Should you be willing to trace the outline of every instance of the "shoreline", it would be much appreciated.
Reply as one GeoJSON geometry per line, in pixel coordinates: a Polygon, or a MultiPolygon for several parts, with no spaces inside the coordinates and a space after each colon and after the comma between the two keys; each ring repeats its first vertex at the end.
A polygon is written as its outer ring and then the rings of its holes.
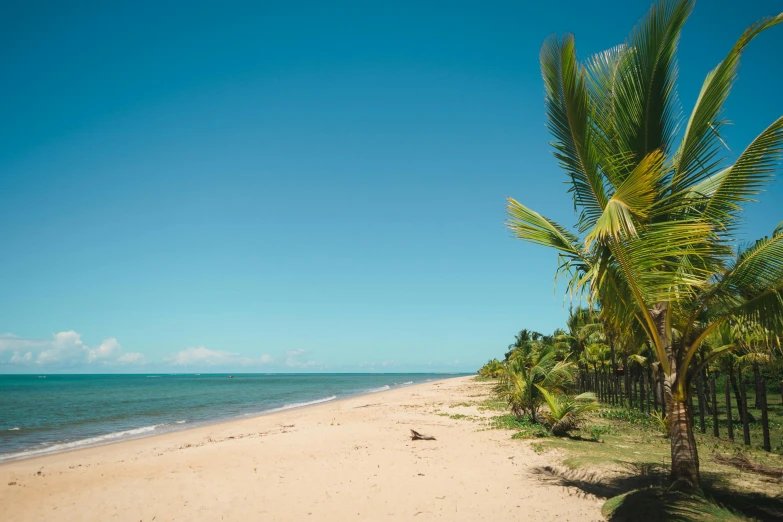
{"type": "Polygon", "coordinates": [[[509,430],[493,429],[489,420],[500,413],[481,409],[492,384],[475,380],[475,376],[458,376],[259,416],[23,459],[0,464],[0,497],[5,522],[126,520],[132,522],[243,520],[253,519],[277,521],[322,520],[329,522],[402,519],[500,522],[524,519],[547,520],[601,520],[599,500],[574,496],[567,490],[542,480],[540,472],[552,464],[551,455],[537,454],[526,441],[512,439],[509,430]],[[436,437],[432,440],[411,441],[410,429],[436,437]]]}
{"type": "MultiPolygon", "coordinates": [[[[189,424],[184,421],[181,425],[177,422],[173,423],[134,427],[120,432],[110,432],[83,439],[55,443],[51,447],[78,443],[93,439],[100,439],[116,434],[127,434],[90,443],[59,449],[53,449],[43,448],[39,451],[27,449],[20,452],[0,454],[0,468],[6,464],[89,449],[156,437],[214,426],[274,415],[295,410],[302,410],[309,408],[365,396],[371,396],[405,388],[410,388],[450,379],[470,376],[470,375],[448,375],[440,379],[433,379],[418,383],[408,384],[403,383],[393,388],[387,385],[388,389],[374,390],[368,390],[343,396],[332,395],[333,399],[326,397],[300,403],[287,404],[254,413],[242,414],[237,416],[198,421],[189,424]],[[165,426],[169,429],[154,432],[158,426],[165,426]],[[134,434],[128,433],[138,430],[144,430],[134,434]],[[30,450],[36,453],[29,454],[30,450]]],[[[386,375],[397,375],[391,373],[386,375]]]]}

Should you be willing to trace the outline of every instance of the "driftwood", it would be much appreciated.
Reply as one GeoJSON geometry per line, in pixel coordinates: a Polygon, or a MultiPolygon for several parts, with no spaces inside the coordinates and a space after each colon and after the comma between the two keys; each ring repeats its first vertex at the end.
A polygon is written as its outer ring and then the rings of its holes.
{"type": "Polygon", "coordinates": [[[410,430],[411,434],[411,440],[436,440],[435,437],[427,435],[422,434],[412,429],[410,430]]]}
{"type": "Polygon", "coordinates": [[[740,451],[737,451],[735,455],[731,457],[724,456],[718,453],[714,453],[715,460],[720,463],[733,466],[743,471],[748,471],[776,478],[780,481],[783,481],[783,468],[773,468],[765,466],[761,464],[754,463],[749,460],[747,456],[740,451]]]}

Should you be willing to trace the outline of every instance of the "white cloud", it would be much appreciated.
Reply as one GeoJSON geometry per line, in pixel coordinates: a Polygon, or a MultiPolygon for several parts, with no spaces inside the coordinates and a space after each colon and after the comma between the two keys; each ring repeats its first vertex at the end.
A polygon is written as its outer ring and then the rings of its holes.
{"type": "Polygon", "coordinates": [[[111,366],[131,364],[135,365],[144,364],[144,356],[139,352],[124,353],[120,344],[115,338],[106,339],[94,350],[82,342],[81,334],[72,330],[53,334],[51,339],[26,339],[10,334],[0,334],[0,364],[4,363],[16,365],[21,365],[34,363],[41,367],[68,367],[101,365],[102,366],[111,366]],[[3,357],[3,352],[11,352],[10,358],[3,357]]]}
{"type": "Polygon", "coordinates": [[[122,350],[121,347],[115,338],[110,338],[103,341],[98,348],[88,351],[87,362],[92,362],[98,360],[117,359],[122,350]]]}
{"type": "Polygon", "coordinates": [[[40,352],[37,357],[36,362],[40,365],[71,365],[83,362],[89,350],[81,340],[81,335],[74,331],[54,333],[54,338],[47,348],[40,352]]]}
{"type": "Polygon", "coordinates": [[[0,355],[4,352],[15,352],[21,350],[39,347],[47,342],[42,340],[21,338],[11,333],[0,334],[0,355]]]}
{"type": "Polygon", "coordinates": [[[307,350],[301,349],[295,349],[286,351],[285,365],[291,367],[314,367],[319,365],[316,361],[310,360],[302,360],[301,356],[305,355],[307,352],[307,350]]]}
{"type": "Polygon", "coordinates": [[[357,365],[361,368],[374,368],[378,366],[383,367],[393,367],[397,366],[397,362],[393,360],[388,361],[384,361],[379,363],[375,362],[364,361],[357,365]]]}
{"type": "Polygon", "coordinates": [[[201,346],[184,349],[178,352],[172,357],[168,359],[169,363],[179,366],[194,366],[198,365],[213,366],[250,366],[260,364],[267,364],[273,361],[271,355],[265,354],[255,359],[239,355],[239,354],[222,350],[213,350],[201,346]]]}
{"type": "Polygon", "coordinates": [[[13,364],[29,364],[32,360],[32,352],[26,352],[23,356],[19,351],[15,351],[9,361],[13,364]]]}
{"type": "Polygon", "coordinates": [[[128,352],[120,355],[116,360],[117,363],[123,365],[141,365],[146,363],[146,358],[142,353],[136,352],[128,352]]]}

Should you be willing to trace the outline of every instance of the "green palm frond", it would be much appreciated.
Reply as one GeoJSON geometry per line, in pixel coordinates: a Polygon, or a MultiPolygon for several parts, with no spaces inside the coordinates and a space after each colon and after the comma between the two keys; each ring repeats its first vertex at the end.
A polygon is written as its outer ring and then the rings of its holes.
{"type": "Polygon", "coordinates": [[[679,159],[676,170],[674,182],[674,193],[709,179],[720,162],[719,151],[723,145],[720,135],[720,128],[723,122],[720,118],[721,111],[735,81],[741,55],[746,46],[761,32],[783,21],[783,14],[777,16],[765,18],[750,26],[738,40],[725,59],[707,75],[696,103],[688,122],[678,155],[679,159]]]}
{"type": "Polygon", "coordinates": [[[541,394],[549,409],[548,413],[543,411],[543,415],[547,421],[553,434],[559,436],[579,427],[583,421],[583,417],[586,412],[595,410],[599,407],[596,401],[595,393],[584,393],[576,397],[572,398],[562,394],[556,394],[545,388],[537,385],[541,394]]]}
{"type": "Polygon", "coordinates": [[[600,216],[608,200],[605,190],[603,177],[599,167],[599,150],[595,143],[598,136],[590,121],[592,107],[588,91],[588,83],[583,69],[577,62],[573,35],[567,35],[560,40],[553,36],[546,40],[540,54],[541,68],[545,86],[548,126],[555,139],[553,143],[555,155],[561,166],[570,177],[575,206],[581,209],[580,223],[584,229],[590,227],[600,216]]]}
{"type": "Polygon", "coordinates": [[[766,129],[750,144],[733,165],[712,177],[703,181],[704,185],[696,186],[700,190],[705,190],[706,201],[702,213],[710,222],[723,229],[731,230],[743,202],[753,201],[752,197],[760,193],[764,186],[772,181],[783,157],[783,116],[766,129]]]}
{"type": "Polygon", "coordinates": [[[631,33],[627,45],[631,49],[632,65],[617,86],[617,110],[615,120],[619,127],[618,140],[624,150],[632,152],[639,161],[655,149],[665,152],[669,149],[677,130],[679,107],[675,87],[677,78],[676,51],[681,30],[695,3],[690,0],[663,1],[653,5],[647,15],[631,33]]]}

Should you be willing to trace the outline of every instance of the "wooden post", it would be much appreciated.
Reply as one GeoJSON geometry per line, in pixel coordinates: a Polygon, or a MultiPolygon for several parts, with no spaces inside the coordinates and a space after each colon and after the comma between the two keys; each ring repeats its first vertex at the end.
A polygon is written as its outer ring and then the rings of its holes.
{"type": "Polygon", "coordinates": [[[746,381],[740,372],[739,380],[740,380],[741,413],[741,417],[743,425],[743,429],[744,445],[749,446],[751,445],[750,437],[747,402],[746,391],[746,381]]]}
{"type": "Polygon", "coordinates": [[[734,441],[734,436],[732,418],[731,398],[729,378],[727,376],[724,380],[726,406],[726,410],[728,429],[728,436],[729,440],[734,441]]]}
{"type": "Polygon", "coordinates": [[[719,438],[719,421],[717,408],[716,391],[716,381],[713,373],[709,382],[710,384],[710,391],[712,406],[713,432],[714,437],[719,438]]]}
{"type": "Polygon", "coordinates": [[[771,448],[768,417],[768,409],[766,393],[766,386],[763,374],[760,376],[759,389],[761,412],[761,419],[763,434],[763,447],[765,451],[770,452],[771,448]]]}
{"type": "Polygon", "coordinates": [[[645,395],[644,379],[644,375],[643,368],[640,367],[639,378],[639,389],[640,393],[639,400],[639,407],[641,412],[644,413],[645,395]]]}

